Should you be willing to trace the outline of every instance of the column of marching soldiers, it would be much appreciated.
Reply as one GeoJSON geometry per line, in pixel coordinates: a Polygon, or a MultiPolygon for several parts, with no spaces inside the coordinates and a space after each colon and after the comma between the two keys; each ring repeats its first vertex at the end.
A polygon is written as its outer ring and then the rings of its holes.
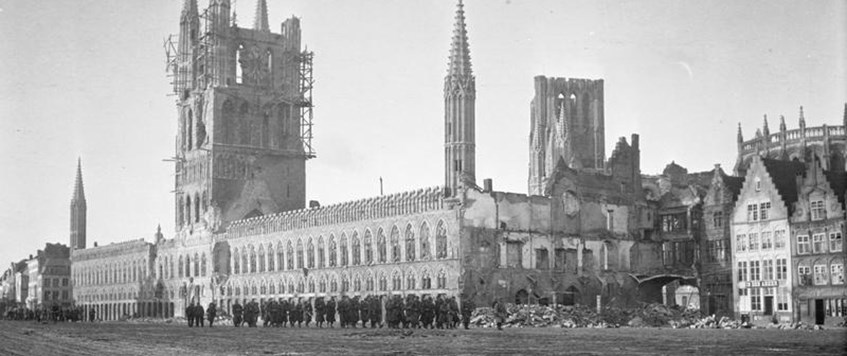
{"type": "MultiPolygon", "coordinates": [[[[446,298],[439,294],[434,301],[429,295],[421,298],[416,295],[408,295],[405,299],[399,295],[389,296],[385,301],[385,325],[383,323],[383,300],[376,296],[370,295],[361,300],[358,296],[351,298],[344,296],[338,301],[333,296],[326,301],[321,297],[314,300],[314,307],[309,300],[298,299],[290,301],[282,299],[263,302],[261,305],[254,300],[241,305],[236,301],[232,306],[232,321],[235,327],[245,326],[256,327],[260,316],[264,327],[281,327],[309,327],[312,321],[319,328],[327,327],[333,328],[338,315],[339,326],[343,328],[355,328],[361,320],[362,327],[381,328],[385,326],[392,328],[426,328],[449,329],[456,328],[461,322],[466,330],[475,307],[471,299],[465,299],[460,310],[455,297],[446,298]]],[[[185,313],[189,327],[204,327],[204,319],[208,320],[208,326],[212,327],[217,316],[217,306],[211,302],[204,311],[202,305],[192,303],[186,308],[185,313]]]]}

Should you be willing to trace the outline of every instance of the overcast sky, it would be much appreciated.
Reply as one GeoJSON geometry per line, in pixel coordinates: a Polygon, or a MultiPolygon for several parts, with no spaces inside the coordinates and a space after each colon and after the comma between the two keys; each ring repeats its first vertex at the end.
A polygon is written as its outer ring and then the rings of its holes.
{"type": "MultiPolygon", "coordinates": [[[[748,139],[769,115],[772,132],[778,129],[778,115],[785,115],[789,129],[797,127],[798,107],[804,105],[808,126],[840,124],[847,95],[847,1],[587,1],[465,0],[472,61],[477,81],[477,179],[493,178],[495,189],[526,193],[530,99],[535,75],[605,79],[606,154],[610,155],[618,137],[641,134],[642,173],[658,174],[671,159],[693,171],[710,170],[716,162],[730,171],[736,156],[736,126],[740,122],[748,139]]],[[[173,237],[173,165],[161,160],[173,155],[177,116],[164,64],[163,38],[177,32],[181,1],[0,0],[0,243],[0,264],[23,258],[50,242],[69,243],[69,209],[77,158],[81,156],[88,206],[88,246],[139,238],[150,239],[160,223],[167,238],[173,237]]],[[[269,17],[274,33],[291,14],[302,18],[303,43],[315,52],[315,158],[307,163],[307,198],[327,204],[378,195],[381,175],[387,194],[443,184],[443,85],[456,1],[442,0],[269,0],[269,17]]],[[[255,0],[237,0],[238,25],[252,27],[255,0]]]]}

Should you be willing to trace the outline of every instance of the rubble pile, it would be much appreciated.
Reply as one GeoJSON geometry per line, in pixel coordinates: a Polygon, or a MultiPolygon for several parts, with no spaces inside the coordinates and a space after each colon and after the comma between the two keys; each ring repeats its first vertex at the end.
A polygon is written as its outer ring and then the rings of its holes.
{"type": "MultiPolygon", "coordinates": [[[[594,309],[583,306],[563,306],[519,305],[507,304],[507,314],[503,321],[503,326],[520,328],[529,327],[592,328],[615,328],[624,326],[633,327],[662,327],[704,329],[728,329],[751,328],[751,324],[730,319],[726,317],[717,318],[713,315],[702,317],[697,310],[686,309],[656,303],[645,304],[638,308],[626,309],[611,307],[603,309],[599,315],[594,309]]],[[[488,328],[497,326],[493,308],[484,307],[475,309],[470,322],[475,326],[488,328]]],[[[798,324],[780,324],[773,326],[782,329],[798,329],[811,330],[815,327],[800,323],[798,324]]]]}

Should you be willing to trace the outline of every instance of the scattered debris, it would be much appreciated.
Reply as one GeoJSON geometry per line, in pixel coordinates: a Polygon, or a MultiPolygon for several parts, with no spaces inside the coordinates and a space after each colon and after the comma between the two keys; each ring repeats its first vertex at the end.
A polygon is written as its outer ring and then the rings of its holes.
{"type": "MultiPolygon", "coordinates": [[[[718,319],[713,315],[703,317],[698,310],[686,309],[655,303],[645,304],[638,308],[626,309],[612,307],[603,309],[599,315],[594,309],[586,306],[563,306],[519,305],[507,304],[507,316],[502,326],[507,327],[522,328],[529,327],[590,328],[647,327],[664,327],[702,329],[706,328],[717,329],[728,329],[751,328],[752,324],[735,320],[725,317],[718,319]]],[[[474,325],[486,328],[497,327],[493,309],[485,307],[475,309],[470,322],[474,325]]],[[[787,329],[820,330],[821,326],[811,326],[801,323],[793,324],[774,324],[774,328],[787,329]]]]}

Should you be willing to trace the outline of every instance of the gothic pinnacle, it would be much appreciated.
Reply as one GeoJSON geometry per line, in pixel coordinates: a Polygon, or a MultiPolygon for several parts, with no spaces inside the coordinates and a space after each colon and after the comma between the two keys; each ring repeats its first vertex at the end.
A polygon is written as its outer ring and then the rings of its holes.
{"type": "Polygon", "coordinates": [[[765,136],[769,136],[769,131],[767,115],[765,113],[764,117],[763,128],[763,133],[765,136]]]}
{"type": "Polygon", "coordinates": [[[786,131],[786,128],[785,119],[783,115],[780,115],[780,131],[786,131]]]}
{"type": "Polygon", "coordinates": [[[743,138],[741,125],[739,121],[738,125],[737,134],[737,141],[738,143],[742,143],[743,142],[743,138]]]}
{"type": "Polygon", "coordinates": [[[800,106],[799,115],[799,124],[801,128],[805,128],[806,125],[805,120],[803,106],[800,106]]]}
{"type": "Polygon", "coordinates": [[[270,32],[269,26],[268,15],[267,4],[266,0],[258,0],[257,2],[254,23],[254,30],[265,32],[270,32]]]}
{"type": "Polygon", "coordinates": [[[463,76],[472,74],[469,49],[465,19],[462,0],[460,0],[457,5],[453,35],[450,51],[448,73],[449,76],[463,76]]]}

